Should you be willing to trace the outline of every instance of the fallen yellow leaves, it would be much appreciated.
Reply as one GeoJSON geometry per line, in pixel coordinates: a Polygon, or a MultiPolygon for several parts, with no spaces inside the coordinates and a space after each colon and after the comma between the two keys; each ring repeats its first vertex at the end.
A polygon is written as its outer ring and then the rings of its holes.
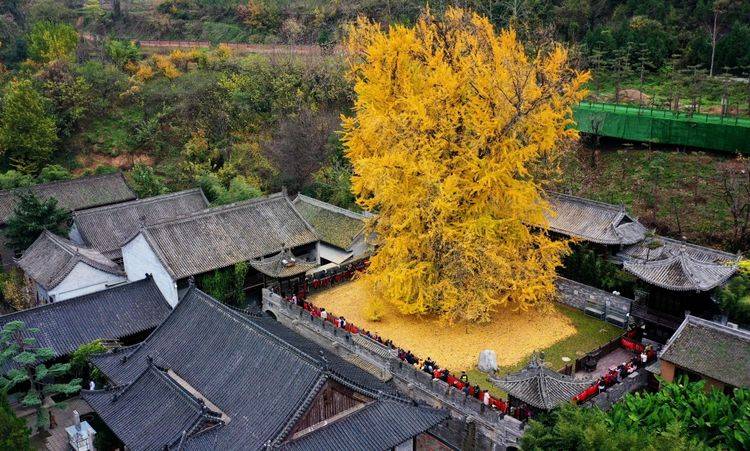
{"type": "Polygon", "coordinates": [[[361,281],[353,281],[312,295],[310,301],[318,307],[325,307],[329,312],[343,316],[351,323],[392,340],[398,346],[410,350],[421,358],[430,357],[443,366],[455,371],[472,368],[476,365],[479,353],[485,349],[496,350],[499,366],[506,366],[515,364],[535,350],[544,349],[561,340],[574,335],[577,331],[568,317],[555,309],[543,314],[534,309],[517,313],[503,309],[487,324],[463,324],[447,325],[435,318],[400,315],[393,307],[387,307],[381,320],[377,322],[368,320],[365,311],[368,296],[361,281]]]}

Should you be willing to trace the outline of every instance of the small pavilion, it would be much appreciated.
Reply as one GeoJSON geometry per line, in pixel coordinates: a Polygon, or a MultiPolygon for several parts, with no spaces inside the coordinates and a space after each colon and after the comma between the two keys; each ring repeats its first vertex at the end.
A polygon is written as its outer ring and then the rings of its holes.
{"type": "Polygon", "coordinates": [[[575,378],[555,371],[546,366],[542,355],[535,353],[525,368],[515,373],[511,373],[501,377],[490,377],[489,379],[492,383],[508,393],[509,406],[519,409],[528,406],[532,412],[537,411],[548,411],[559,405],[570,401],[573,397],[592,384],[591,379],[575,378]]]}

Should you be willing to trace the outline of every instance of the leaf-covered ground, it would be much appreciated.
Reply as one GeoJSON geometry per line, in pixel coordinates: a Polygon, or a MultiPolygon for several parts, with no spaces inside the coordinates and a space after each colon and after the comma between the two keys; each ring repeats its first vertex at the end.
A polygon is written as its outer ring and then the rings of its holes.
{"type": "MultiPolygon", "coordinates": [[[[475,368],[480,351],[491,348],[496,351],[502,370],[514,370],[524,366],[533,351],[544,350],[548,361],[556,368],[564,366],[561,359],[565,355],[573,359],[608,341],[623,331],[610,325],[568,308],[558,306],[547,314],[531,311],[523,313],[504,311],[497,314],[492,323],[483,325],[471,324],[446,325],[435,319],[403,316],[392,310],[388,310],[380,322],[368,321],[363,311],[367,294],[358,281],[337,286],[311,296],[311,302],[337,315],[343,315],[349,322],[391,339],[398,346],[412,351],[420,358],[430,357],[440,364],[455,372],[475,368]]],[[[483,378],[476,381],[483,386],[488,385],[483,378]]]]}

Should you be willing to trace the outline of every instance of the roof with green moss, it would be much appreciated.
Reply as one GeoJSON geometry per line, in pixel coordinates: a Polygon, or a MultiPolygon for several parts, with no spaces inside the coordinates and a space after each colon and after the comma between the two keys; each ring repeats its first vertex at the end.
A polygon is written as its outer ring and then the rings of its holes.
{"type": "Polygon", "coordinates": [[[660,360],[670,362],[678,366],[736,387],[750,387],[750,331],[734,328],[693,316],[687,315],[682,324],[664,347],[660,355],[660,360]]]}
{"type": "Polygon", "coordinates": [[[299,194],[293,202],[296,209],[315,230],[322,241],[348,251],[357,236],[364,230],[366,215],[358,213],[306,196],[299,194]]]}

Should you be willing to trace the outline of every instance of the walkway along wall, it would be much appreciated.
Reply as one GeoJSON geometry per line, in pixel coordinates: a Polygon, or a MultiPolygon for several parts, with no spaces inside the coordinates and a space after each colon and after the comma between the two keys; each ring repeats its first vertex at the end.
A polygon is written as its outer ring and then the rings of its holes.
{"type": "Polygon", "coordinates": [[[309,312],[271,292],[263,289],[263,310],[272,313],[277,320],[308,338],[332,350],[342,357],[368,370],[383,380],[393,380],[399,390],[413,398],[427,403],[435,407],[450,409],[452,419],[431,432],[448,443],[458,447],[466,443],[467,435],[476,449],[489,450],[504,450],[510,446],[516,447],[523,432],[524,423],[489,408],[476,399],[465,394],[441,380],[435,380],[427,373],[420,371],[398,359],[394,352],[375,342],[335,327],[319,318],[313,317],[309,312]]]}
{"type": "Polygon", "coordinates": [[[750,145],[747,138],[750,133],[750,119],[696,114],[689,116],[683,112],[678,115],[671,111],[634,106],[582,102],[573,108],[573,113],[576,124],[575,128],[584,133],[633,141],[693,147],[736,153],[750,153],[750,145]]]}

